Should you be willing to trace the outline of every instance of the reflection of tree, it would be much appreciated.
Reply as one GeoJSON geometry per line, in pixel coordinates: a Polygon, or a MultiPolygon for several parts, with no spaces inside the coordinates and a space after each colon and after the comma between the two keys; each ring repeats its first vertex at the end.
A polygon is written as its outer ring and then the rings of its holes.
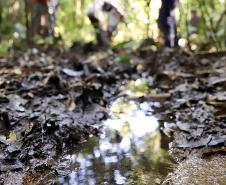
{"type": "MultiPolygon", "coordinates": [[[[129,152],[125,153],[120,147],[120,142],[119,138],[125,137],[125,129],[120,130],[122,131],[108,130],[107,133],[107,140],[111,144],[112,148],[116,147],[118,151],[114,151],[110,149],[106,150],[102,150],[100,147],[102,141],[95,138],[94,137],[84,146],[85,150],[83,150],[80,157],[84,159],[83,163],[90,163],[90,166],[86,166],[85,169],[77,169],[76,178],[84,184],[89,184],[89,182],[92,178],[96,184],[103,184],[103,182],[107,182],[110,184],[116,184],[115,180],[114,175],[115,170],[118,170],[122,176],[134,180],[139,180],[140,177],[145,183],[145,179],[148,175],[149,180],[155,180],[149,178],[154,178],[161,177],[161,175],[167,175],[169,167],[169,162],[168,157],[165,150],[161,149],[161,134],[158,132],[154,134],[147,135],[142,138],[137,143],[137,138],[133,137],[131,139],[129,152]],[[112,156],[116,157],[117,161],[115,162],[106,162],[106,158],[112,156]],[[101,155],[99,157],[95,155],[95,151],[101,155]],[[141,174],[138,179],[137,174],[141,174]]],[[[80,164],[81,168],[84,164],[80,164]]],[[[128,131],[131,129],[126,129],[128,131]]]]}
{"type": "Polygon", "coordinates": [[[164,134],[163,130],[160,129],[161,139],[161,148],[167,150],[169,149],[169,137],[165,134],[164,134]]]}
{"type": "MultiPolygon", "coordinates": [[[[110,124],[121,124],[111,128],[111,126],[104,131],[104,136],[99,139],[94,137],[89,140],[80,153],[83,159],[82,163],[90,163],[90,165],[83,167],[86,169],[78,169],[77,174],[81,176],[76,179],[81,179],[83,184],[88,183],[88,180],[93,179],[95,184],[103,184],[105,181],[109,184],[116,184],[115,172],[119,173],[122,177],[126,177],[130,183],[130,180],[139,182],[139,185],[148,184],[145,182],[154,182],[154,178],[159,178],[168,174],[170,165],[169,157],[165,148],[166,137],[165,139],[160,130],[153,133],[148,133],[141,137],[137,135],[130,121],[131,116],[136,116],[136,111],[141,110],[140,104],[130,101],[126,101],[126,99],[120,98],[115,105],[114,103],[112,109],[114,119],[111,120],[110,124]],[[106,147],[102,146],[106,144],[106,147]]],[[[134,88],[134,91],[139,91],[145,92],[147,85],[141,81],[138,81],[131,85],[138,83],[139,87],[134,88]]],[[[139,119],[135,120],[139,122],[134,124],[140,124],[139,119]]],[[[80,167],[85,165],[80,163],[80,167]]]]}
{"type": "Polygon", "coordinates": [[[147,185],[148,183],[146,179],[146,177],[143,170],[141,166],[135,166],[132,170],[130,175],[129,177],[126,181],[126,185],[132,185],[130,184],[137,185],[147,185]]]}
{"type": "Polygon", "coordinates": [[[142,79],[138,79],[135,81],[131,81],[126,85],[125,90],[130,92],[130,94],[132,94],[134,96],[142,96],[148,93],[149,90],[148,85],[146,81],[142,79]]]}
{"type": "Polygon", "coordinates": [[[170,164],[171,162],[168,155],[167,150],[162,149],[161,146],[161,137],[160,132],[158,132],[153,134],[147,135],[143,138],[140,140],[144,141],[142,145],[141,146],[137,146],[135,141],[131,141],[131,151],[133,162],[132,166],[136,166],[136,168],[142,168],[142,170],[144,174],[148,174],[149,177],[154,176],[155,178],[165,175],[163,176],[167,175],[170,169],[170,164]],[[149,173],[151,172],[152,174],[149,173]]]}

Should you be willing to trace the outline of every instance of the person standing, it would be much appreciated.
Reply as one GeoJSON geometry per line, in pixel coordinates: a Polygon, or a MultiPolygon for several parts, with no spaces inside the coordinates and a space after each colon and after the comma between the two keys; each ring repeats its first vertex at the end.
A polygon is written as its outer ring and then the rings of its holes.
{"type": "Polygon", "coordinates": [[[199,18],[198,13],[196,9],[192,9],[191,12],[191,17],[189,23],[189,35],[195,34],[199,32],[198,31],[200,24],[200,16],[199,18]]]}
{"type": "Polygon", "coordinates": [[[123,17],[123,13],[119,4],[116,0],[96,0],[89,8],[87,14],[95,30],[96,37],[98,45],[101,46],[105,47],[110,45],[112,35],[115,30],[116,30],[118,25],[120,21],[123,17]],[[104,14],[102,13],[107,13],[108,19],[107,26],[105,25],[104,20],[104,14]]]}
{"type": "Polygon", "coordinates": [[[47,26],[48,14],[48,4],[49,0],[30,0],[31,6],[32,7],[31,12],[31,35],[34,36],[36,34],[44,34],[40,32],[44,31],[42,29],[47,26]],[[43,16],[43,20],[42,18],[43,16]],[[44,19],[44,23],[43,21],[44,19]]]}
{"type": "Polygon", "coordinates": [[[49,0],[49,4],[48,8],[49,18],[50,23],[49,24],[49,34],[53,36],[54,36],[54,30],[57,24],[56,13],[60,5],[59,2],[59,0],[49,0]]]}
{"type": "Polygon", "coordinates": [[[165,46],[171,48],[177,46],[177,25],[175,15],[175,11],[178,1],[176,0],[161,0],[162,2],[162,4],[159,12],[158,25],[161,32],[163,33],[165,41],[165,46]]]}

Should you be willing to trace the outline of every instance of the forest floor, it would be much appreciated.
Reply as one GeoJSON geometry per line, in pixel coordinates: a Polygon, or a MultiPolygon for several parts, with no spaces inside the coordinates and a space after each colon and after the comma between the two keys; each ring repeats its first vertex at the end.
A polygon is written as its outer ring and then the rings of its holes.
{"type": "MultiPolygon", "coordinates": [[[[74,148],[78,152],[83,149],[84,143],[92,137],[99,138],[103,131],[102,121],[109,118],[109,106],[117,98],[122,97],[126,100],[140,103],[151,102],[152,113],[158,120],[163,146],[163,131],[169,138],[170,143],[169,152],[176,163],[170,173],[162,179],[156,177],[148,181],[145,177],[151,174],[146,174],[143,180],[138,179],[138,183],[126,181],[116,183],[113,179],[112,184],[222,184],[226,184],[226,164],[225,159],[226,147],[226,56],[220,53],[211,54],[193,55],[180,50],[175,52],[167,53],[142,47],[134,51],[127,49],[123,49],[112,51],[101,51],[87,54],[78,49],[63,52],[59,49],[29,49],[25,51],[12,51],[8,57],[0,59],[0,184],[72,184],[70,180],[62,182],[58,177],[70,175],[69,164],[62,157],[69,149],[74,148]],[[123,92],[122,87],[130,81],[136,82],[140,79],[145,80],[146,86],[139,89],[144,93],[132,94],[123,92]]],[[[119,144],[123,137],[116,133],[119,144]]],[[[96,184],[98,182],[86,183],[79,184],[96,184]]],[[[104,184],[101,180],[98,184],[104,184]]]]}

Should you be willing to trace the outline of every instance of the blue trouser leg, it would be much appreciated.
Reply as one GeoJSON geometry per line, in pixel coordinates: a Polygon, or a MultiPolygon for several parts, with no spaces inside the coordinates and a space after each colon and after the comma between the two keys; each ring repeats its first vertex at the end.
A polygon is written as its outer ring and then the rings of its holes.
{"type": "Polygon", "coordinates": [[[177,36],[176,23],[175,14],[175,10],[177,2],[177,0],[162,0],[162,5],[160,9],[158,21],[158,24],[161,31],[163,32],[165,40],[165,45],[168,47],[174,47],[176,44],[177,36]]]}

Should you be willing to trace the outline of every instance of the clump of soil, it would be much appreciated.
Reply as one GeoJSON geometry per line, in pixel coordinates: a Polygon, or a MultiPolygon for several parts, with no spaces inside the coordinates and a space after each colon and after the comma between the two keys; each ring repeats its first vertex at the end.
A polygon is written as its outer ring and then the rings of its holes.
{"type": "Polygon", "coordinates": [[[210,185],[217,184],[222,185],[226,184],[226,160],[225,156],[221,155],[217,155],[212,157],[201,159],[203,158],[195,157],[191,157],[180,164],[174,173],[170,174],[168,180],[165,181],[165,184],[182,185],[180,184],[187,185],[195,184],[200,185],[210,185]]]}

